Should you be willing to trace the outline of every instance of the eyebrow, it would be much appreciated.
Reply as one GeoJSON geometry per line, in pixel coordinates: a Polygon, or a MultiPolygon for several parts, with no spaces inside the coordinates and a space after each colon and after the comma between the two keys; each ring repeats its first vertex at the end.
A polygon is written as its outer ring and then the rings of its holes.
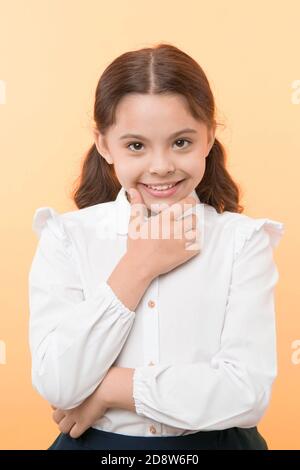
{"type": "MultiPolygon", "coordinates": [[[[173,133],[169,136],[170,139],[175,137],[180,134],[185,133],[197,133],[197,130],[190,128],[186,128],[181,130],[180,130],[173,133]]],[[[119,141],[120,140],[127,138],[134,138],[141,139],[147,141],[149,140],[145,137],[141,135],[137,134],[127,133],[120,137],[119,141]]]]}

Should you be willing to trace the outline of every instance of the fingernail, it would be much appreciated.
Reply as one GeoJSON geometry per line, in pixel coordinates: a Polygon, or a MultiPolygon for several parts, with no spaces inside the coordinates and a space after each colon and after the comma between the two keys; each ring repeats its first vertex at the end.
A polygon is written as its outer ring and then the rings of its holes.
{"type": "Polygon", "coordinates": [[[128,192],[129,194],[130,199],[131,201],[134,195],[134,192],[131,188],[128,192]]]}

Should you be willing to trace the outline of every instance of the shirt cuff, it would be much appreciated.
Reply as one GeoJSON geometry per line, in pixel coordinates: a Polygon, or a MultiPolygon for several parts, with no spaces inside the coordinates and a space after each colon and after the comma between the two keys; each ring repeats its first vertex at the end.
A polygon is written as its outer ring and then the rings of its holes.
{"type": "MultiPolygon", "coordinates": [[[[106,281],[104,281],[101,286],[104,290],[104,292],[108,294],[112,300],[111,307],[115,307],[118,311],[122,311],[122,312],[132,316],[136,314],[136,312],[129,309],[118,297],[114,291],[106,281]]],[[[102,288],[100,293],[99,291],[100,296],[101,294],[102,296],[102,288]]]]}
{"type": "Polygon", "coordinates": [[[153,393],[157,386],[157,381],[159,376],[171,366],[169,365],[158,364],[151,366],[142,366],[134,368],[133,381],[133,397],[135,404],[136,409],[136,413],[145,416],[152,418],[151,413],[152,410],[155,410],[156,406],[155,402],[154,393],[153,393]]]}
{"type": "Polygon", "coordinates": [[[142,382],[143,378],[141,368],[136,368],[134,369],[133,380],[133,396],[135,404],[136,412],[139,415],[143,415],[144,411],[144,408],[142,402],[139,397],[142,397],[143,393],[143,386],[142,382]]]}

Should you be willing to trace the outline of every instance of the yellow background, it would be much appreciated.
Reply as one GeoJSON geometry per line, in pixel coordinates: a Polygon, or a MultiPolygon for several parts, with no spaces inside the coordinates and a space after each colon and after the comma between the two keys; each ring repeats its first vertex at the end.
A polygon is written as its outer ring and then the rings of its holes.
{"type": "Polygon", "coordinates": [[[267,217],[284,222],[286,232],[275,252],[275,258],[280,274],[276,295],[279,374],[273,389],[272,401],[259,427],[271,449],[300,449],[299,365],[292,362],[292,342],[300,338],[299,301],[299,178],[300,169],[299,154],[300,92],[296,93],[292,86],[300,77],[299,38],[300,1],[227,1],[132,0],[120,1],[82,0],[0,0],[0,78],[6,89],[5,102],[0,103],[1,209],[1,299],[0,338],[6,345],[6,363],[0,363],[0,449],[46,449],[58,434],[58,428],[52,420],[50,406],[32,389],[27,331],[29,314],[27,284],[28,270],[38,241],[30,228],[36,207],[51,206],[61,213],[75,208],[70,198],[71,186],[79,171],[81,159],[92,142],[91,126],[95,88],[101,73],[108,64],[121,53],[165,41],[181,48],[198,61],[206,73],[215,96],[219,119],[224,125],[217,134],[228,150],[230,172],[242,188],[245,213],[254,217],[267,217]]]}

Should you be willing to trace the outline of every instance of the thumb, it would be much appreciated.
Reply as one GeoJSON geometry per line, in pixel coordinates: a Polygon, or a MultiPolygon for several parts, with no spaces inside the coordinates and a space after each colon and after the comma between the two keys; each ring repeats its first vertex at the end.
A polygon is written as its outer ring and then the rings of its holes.
{"type": "Polygon", "coordinates": [[[142,196],[140,192],[135,188],[130,187],[128,191],[131,207],[131,214],[130,221],[138,216],[142,219],[147,215],[147,208],[145,204],[142,196]]]}
{"type": "Polygon", "coordinates": [[[135,188],[131,187],[132,188],[129,188],[128,192],[130,199],[130,203],[144,203],[143,199],[139,191],[135,188]]]}

